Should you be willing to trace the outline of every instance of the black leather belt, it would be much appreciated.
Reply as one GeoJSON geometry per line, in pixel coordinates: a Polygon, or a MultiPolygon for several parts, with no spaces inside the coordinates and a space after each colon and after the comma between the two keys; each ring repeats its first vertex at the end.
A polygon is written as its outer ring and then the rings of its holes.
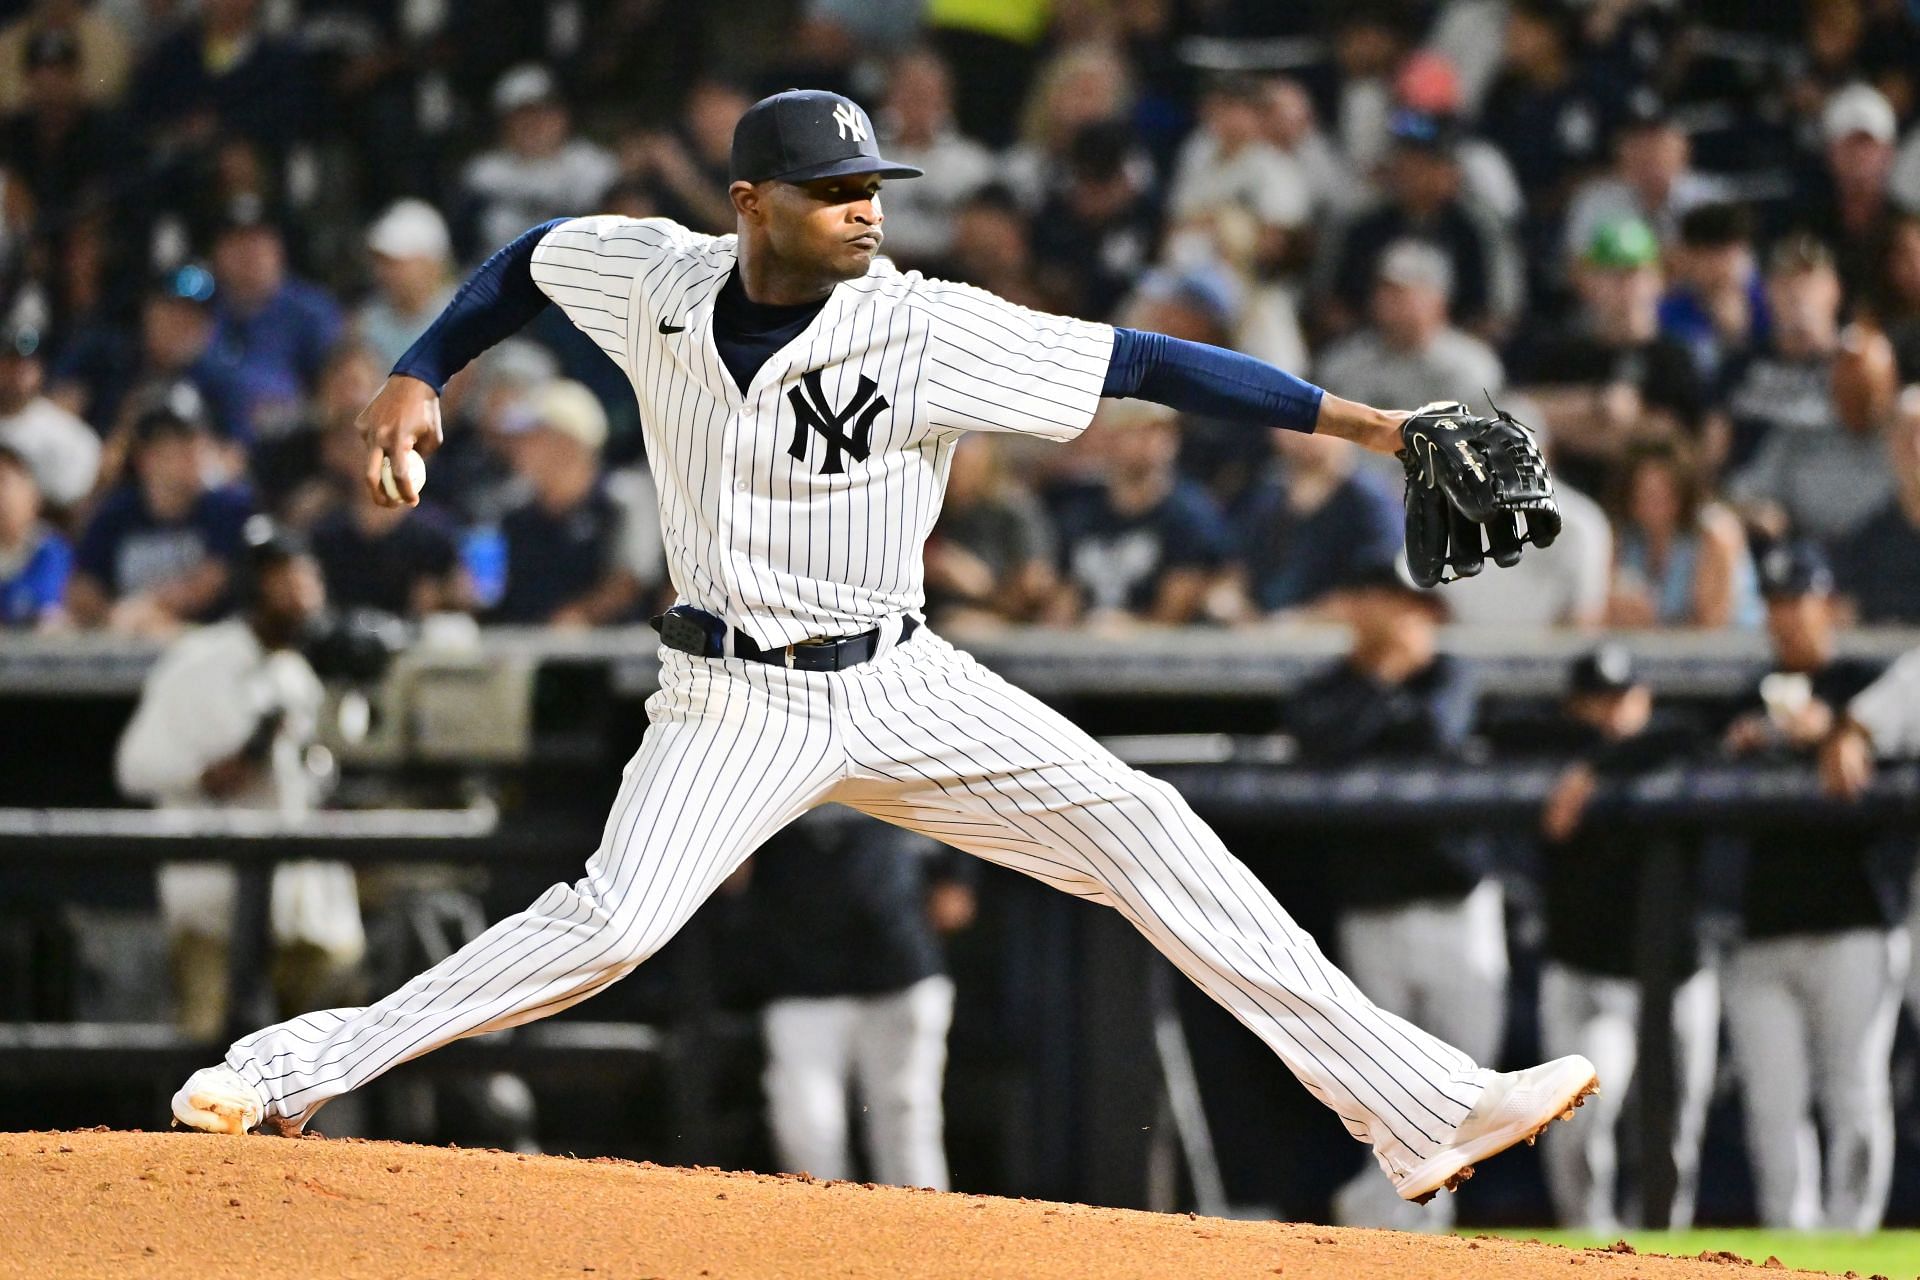
{"type": "MultiPolygon", "coordinates": [[[[840,671],[871,660],[878,648],[882,629],[877,627],[855,635],[764,649],[738,628],[732,631],[734,657],[802,671],[840,671]]],[[[666,647],[699,657],[718,658],[725,656],[726,622],[717,616],[691,606],[678,605],[650,621],[666,647]]],[[[899,642],[905,643],[921,625],[913,616],[903,616],[899,642]]]]}

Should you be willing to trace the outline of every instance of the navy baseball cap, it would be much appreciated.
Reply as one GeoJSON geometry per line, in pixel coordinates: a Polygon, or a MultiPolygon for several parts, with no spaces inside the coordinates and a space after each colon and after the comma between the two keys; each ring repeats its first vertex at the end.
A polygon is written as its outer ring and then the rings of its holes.
{"type": "Polygon", "coordinates": [[[1760,558],[1758,568],[1759,585],[1762,596],[1770,600],[1832,595],[1834,588],[1834,576],[1827,557],[1818,544],[1806,539],[1773,544],[1760,558]]]}
{"type": "Polygon", "coordinates": [[[1632,688],[1640,682],[1631,652],[1620,645],[1608,644],[1580,657],[1570,670],[1569,691],[1574,695],[1585,695],[1618,693],[1632,688]]]}
{"type": "Polygon", "coordinates": [[[887,178],[922,177],[922,169],[886,160],[879,153],[874,127],[867,113],[849,98],[827,91],[791,89],[760,100],[747,110],[736,124],[731,147],[730,181],[758,182],[772,180],[801,183],[829,177],[871,173],[887,178]]]}

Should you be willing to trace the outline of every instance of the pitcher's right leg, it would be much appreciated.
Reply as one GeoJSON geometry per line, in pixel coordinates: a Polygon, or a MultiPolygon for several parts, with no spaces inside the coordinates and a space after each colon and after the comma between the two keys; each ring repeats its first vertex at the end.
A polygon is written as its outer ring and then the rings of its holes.
{"type": "Polygon", "coordinates": [[[661,689],[649,703],[650,728],[625,773],[600,845],[579,882],[554,885],[528,909],[500,922],[460,950],[370,1007],[315,1011],[245,1037],[229,1048],[224,1066],[198,1073],[175,1099],[175,1116],[194,1127],[224,1129],[219,1107],[198,1105],[196,1098],[219,1102],[219,1082],[236,1076],[257,1094],[264,1120],[298,1130],[326,1101],[360,1086],[394,1066],[459,1038],[511,1027],[559,1012],[607,987],[660,948],[720,883],[766,838],[818,801],[842,770],[843,754],[832,730],[822,676],[736,661],[710,661],[665,653],[661,689]]]}

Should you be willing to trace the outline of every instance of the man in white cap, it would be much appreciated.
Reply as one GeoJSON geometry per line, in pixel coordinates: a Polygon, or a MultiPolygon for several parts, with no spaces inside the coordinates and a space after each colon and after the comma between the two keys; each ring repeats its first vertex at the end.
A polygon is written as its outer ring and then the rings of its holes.
{"type": "Polygon", "coordinates": [[[626,513],[610,492],[601,472],[601,453],[609,429],[604,408],[584,385],[559,379],[535,394],[522,413],[509,420],[513,465],[531,487],[529,500],[505,516],[501,523],[507,562],[505,590],[493,615],[498,621],[572,628],[601,625],[625,619],[642,599],[642,574],[629,562],[626,513]]]}
{"type": "Polygon", "coordinates": [[[1835,248],[1836,265],[1850,301],[1873,296],[1880,287],[1879,275],[1896,210],[1890,186],[1894,163],[1898,121],[1890,101],[1877,89],[1861,81],[1840,88],[1828,97],[1820,118],[1825,162],[1794,200],[1796,229],[1808,231],[1835,248]]]}
{"type": "Polygon", "coordinates": [[[495,86],[491,103],[500,125],[500,146],[473,158],[464,172],[464,186],[480,206],[476,231],[482,244],[502,243],[530,225],[555,217],[589,212],[619,174],[613,155],[592,142],[572,136],[572,119],[551,73],[542,65],[527,63],[506,72],[495,86]]]}
{"type": "Polygon", "coordinates": [[[358,339],[376,352],[381,362],[390,367],[421,334],[452,298],[452,244],[446,222],[434,207],[419,199],[409,198],[396,201],[368,228],[367,242],[377,293],[356,312],[353,324],[358,339]]]}

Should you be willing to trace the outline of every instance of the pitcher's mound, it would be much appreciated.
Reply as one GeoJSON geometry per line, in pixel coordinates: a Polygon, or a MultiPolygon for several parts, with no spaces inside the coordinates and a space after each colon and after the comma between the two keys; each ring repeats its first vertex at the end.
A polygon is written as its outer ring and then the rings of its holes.
{"type": "Polygon", "coordinates": [[[1156,1277],[1420,1278],[1568,1276],[1570,1280],[1729,1276],[1724,1264],[1288,1224],[1242,1222],[692,1169],[359,1141],[90,1131],[0,1135],[0,1201],[14,1206],[0,1235],[0,1274],[39,1277],[497,1277],[518,1280],[559,1275],[599,1277],[1020,1277],[1156,1277]]]}

